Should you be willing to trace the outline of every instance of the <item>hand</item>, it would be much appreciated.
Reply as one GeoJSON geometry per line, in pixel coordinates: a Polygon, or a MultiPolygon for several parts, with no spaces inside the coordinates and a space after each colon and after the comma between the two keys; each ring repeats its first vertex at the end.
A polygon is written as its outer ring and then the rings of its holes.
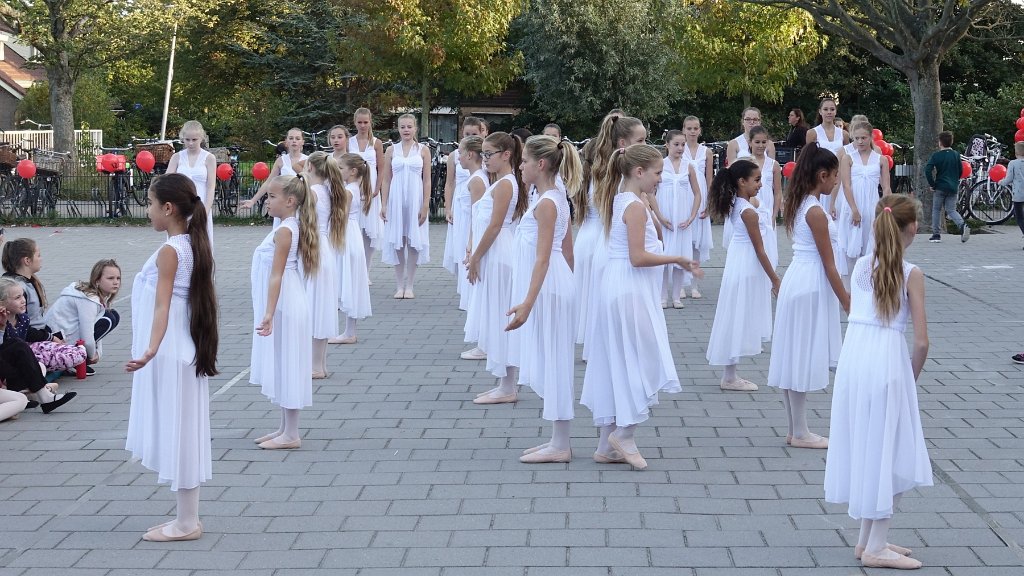
{"type": "Polygon", "coordinates": [[[427,220],[429,212],[428,213],[429,207],[425,204],[421,209],[418,218],[418,225],[422,227],[427,220]]]}
{"type": "Polygon", "coordinates": [[[65,341],[59,337],[55,335],[52,335],[50,341],[56,344],[62,345],[65,344],[65,341]]]}
{"type": "Polygon", "coordinates": [[[128,372],[134,372],[139,370],[145,366],[154,357],[156,352],[153,350],[147,350],[140,358],[131,360],[126,364],[125,369],[128,372]]]}
{"type": "Polygon", "coordinates": [[[772,288],[771,291],[773,296],[777,297],[781,288],[781,278],[776,276],[771,280],[772,284],[772,288]]]}
{"type": "Polygon", "coordinates": [[[860,212],[855,207],[852,211],[852,222],[854,226],[860,226],[862,218],[860,212]]]}
{"type": "Polygon", "coordinates": [[[680,223],[678,227],[680,230],[684,230],[689,227],[692,223],[694,221],[691,219],[689,219],[684,222],[680,223]]]}
{"type": "Polygon", "coordinates": [[[471,256],[466,260],[467,274],[467,278],[471,285],[475,285],[480,279],[479,266],[479,260],[471,256]]]}
{"type": "Polygon", "coordinates": [[[255,203],[252,199],[248,199],[243,201],[240,203],[241,208],[246,209],[251,209],[255,204],[255,203]]]}
{"type": "Polygon", "coordinates": [[[532,309],[532,306],[527,304],[525,301],[507,312],[506,316],[514,316],[504,330],[509,331],[514,330],[524,325],[528,319],[532,309]]]}
{"type": "Polygon", "coordinates": [[[843,295],[840,298],[840,303],[844,311],[849,315],[850,307],[850,297],[849,293],[844,291],[843,295]]]}
{"type": "Polygon", "coordinates": [[[380,214],[382,221],[387,222],[387,220],[386,209],[382,208],[380,214]]]}
{"type": "Polygon", "coordinates": [[[256,333],[261,336],[268,336],[272,334],[273,328],[273,317],[267,314],[262,320],[256,327],[256,333]]]}
{"type": "Polygon", "coordinates": [[[837,218],[837,212],[835,208],[833,206],[830,211],[829,213],[831,218],[834,220],[838,219],[837,218]]]}
{"type": "Polygon", "coordinates": [[[91,358],[87,358],[86,363],[90,365],[96,364],[100,361],[100,356],[98,355],[96,356],[91,358]]]}
{"type": "Polygon", "coordinates": [[[445,207],[445,218],[448,224],[452,224],[453,222],[453,218],[451,209],[449,207],[445,207]]]}
{"type": "Polygon", "coordinates": [[[705,211],[701,211],[698,218],[702,220],[707,218],[708,216],[706,209],[705,211]]]}
{"type": "Polygon", "coordinates": [[[661,218],[660,221],[661,225],[667,230],[672,230],[673,226],[671,222],[666,218],[661,218]]]}

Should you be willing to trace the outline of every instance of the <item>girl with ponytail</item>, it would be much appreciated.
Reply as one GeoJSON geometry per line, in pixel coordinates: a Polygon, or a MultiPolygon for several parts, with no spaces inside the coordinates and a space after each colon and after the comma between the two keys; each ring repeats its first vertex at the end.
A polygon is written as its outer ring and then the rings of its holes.
{"type": "Polygon", "coordinates": [[[368,199],[372,193],[371,184],[371,167],[360,154],[347,153],[338,162],[340,175],[345,185],[341,190],[345,199],[342,204],[347,208],[339,213],[344,216],[347,211],[348,224],[346,228],[343,248],[338,253],[337,267],[340,273],[339,296],[337,305],[346,317],[346,327],[343,333],[328,340],[330,344],[353,344],[357,342],[356,321],[370,316],[372,312],[367,268],[360,238],[359,220],[362,208],[366,206],[365,202],[360,203],[359,198],[368,199]]]}
{"type": "Polygon", "coordinates": [[[152,528],[143,536],[143,540],[161,542],[199,539],[203,533],[199,518],[199,485],[212,477],[208,378],[217,374],[218,312],[213,280],[214,264],[208,231],[206,210],[192,181],[183,174],[167,174],[155,177],[148,193],[148,215],[155,231],[167,233],[167,240],[149,259],[135,278],[132,293],[133,330],[132,358],[125,369],[133,374],[132,393],[126,447],[144,466],[157,473],[159,482],[168,482],[177,499],[176,519],[152,528]]]}
{"type": "Polygon", "coordinates": [[[648,419],[651,405],[658,404],[658,391],[679,392],[681,388],[670,347],[664,315],[658,299],[663,265],[677,265],[692,272],[697,279],[704,276],[699,264],[683,256],[664,256],[654,223],[641,195],[653,193],[660,181],[664,162],[660,152],[645,144],[637,144],[612,152],[607,175],[598,184],[596,198],[602,223],[608,237],[607,263],[603,267],[590,313],[594,319],[593,331],[587,336],[590,355],[586,368],[581,402],[593,412],[594,424],[601,429],[596,458],[598,462],[628,462],[636,469],[644,469],[648,465],[640,454],[633,437],[636,425],[648,419]]]}
{"type": "Polygon", "coordinates": [[[919,201],[904,195],[885,195],[874,210],[872,251],[855,262],[851,279],[851,306],[848,326],[836,372],[831,414],[831,437],[827,455],[824,483],[827,502],[848,504],[848,515],[861,521],[859,537],[854,552],[864,566],[915,570],[922,562],[908,557],[912,551],[886,542],[892,516],[902,494],[917,487],[933,485],[932,472],[919,414],[916,385],[929,351],[925,305],[924,277],[921,270],[903,259],[905,249],[912,243],[918,231],[919,201]],[[909,320],[913,321],[913,350],[909,350],[904,332],[909,320]]]}
{"type": "Polygon", "coordinates": [[[762,344],[771,340],[772,326],[771,295],[779,290],[781,282],[775,271],[764,244],[765,222],[751,202],[761,190],[762,171],[755,162],[748,159],[739,159],[720,171],[713,180],[709,192],[708,209],[713,218],[732,221],[733,236],[727,255],[715,316],[706,355],[710,365],[725,367],[720,385],[721,390],[754,391],[758,389],[757,384],[738,377],[736,367],[741,357],[758,355],[762,350],[762,344]]]}
{"type": "Polygon", "coordinates": [[[838,178],[838,159],[833,153],[811,141],[801,151],[785,203],[784,222],[793,239],[793,258],[779,290],[773,334],[774,341],[769,370],[768,385],[782,390],[788,418],[787,444],[794,447],[824,449],[828,447],[828,438],[809,432],[806,418],[806,393],[827,388],[831,368],[836,367],[842,342],[840,323],[840,307],[849,311],[849,295],[844,287],[835,263],[837,232],[835,223],[819,202],[819,196],[832,194],[838,178]]]}
{"type": "Polygon", "coordinates": [[[261,386],[262,393],[281,408],[281,424],[276,431],[255,440],[262,449],[294,449],[302,446],[298,427],[300,409],[312,405],[312,356],[306,346],[313,334],[303,278],[315,277],[320,271],[320,250],[315,196],[303,175],[276,177],[268,184],[267,212],[280,220],[280,225],[269,233],[254,252],[251,277],[254,317],[256,324],[252,348],[250,382],[261,386]]]}

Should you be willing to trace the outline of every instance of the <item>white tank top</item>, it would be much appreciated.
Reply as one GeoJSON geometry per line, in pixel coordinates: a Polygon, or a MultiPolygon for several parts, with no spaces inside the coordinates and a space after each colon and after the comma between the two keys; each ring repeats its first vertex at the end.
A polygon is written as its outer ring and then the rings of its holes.
{"type": "Polygon", "coordinates": [[[750,147],[745,134],[742,134],[732,140],[737,143],[737,152],[736,159],[752,156],[751,155],[750,147]]]}
{"type": "Polygon", "coordinates": [[[817,136],[817,142],[820,148],[821,147],[829,150],[838,157],[840,149],[843,147],[843,130],[837,127],[834,128],[832,140],[827,139],[824,127],[820,124],[813,129],[817,136]]]}
{"type": "Polygon", "coordinates": [[[189,156],[187,150],[178,152],[179,156],[177,172],[190,178],[194,184],[198,195],[204,203],[207,199],[206,195],[209,176],[206,165],[206,159],[210,152],[201,148],[198,155],[193,165],[189,166],[189,156]]]}
{"type": "Polygon", "coordinates": [[[348,144],[348,152],[357,154],[362,157],[369,167],[371,190],[376,189],[377,175],[377,159],[375,147],[376,138],[371,136],[367,143],[366,149],[359,150],[358,136],[349,137],[348,144]]]}
{"type": "MultiPolygon", "coordinates": [[[[281,155],[281,165],[280,174],[287,176],[295,176],[299,175],[295,171],[292,165],[293,164],[288,154],[281,155]]],[[[308,155],[302,154],[299,159],[299,161],[303,161],[307,159],[308,155]]]]}

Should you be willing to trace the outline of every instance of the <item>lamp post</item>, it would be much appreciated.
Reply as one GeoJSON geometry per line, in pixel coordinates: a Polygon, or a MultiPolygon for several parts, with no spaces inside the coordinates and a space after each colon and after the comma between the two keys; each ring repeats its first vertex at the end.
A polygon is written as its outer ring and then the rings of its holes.
{"type": "Polygon", "coordinates": [[[160,137],[161,140],[166,140],[166,129],[171,91],[173,76],[175,51],[176,47],[176,36],[177,22],[175,21],[172,38],[172,43],[169,61],[162,117],[160,137]]]}

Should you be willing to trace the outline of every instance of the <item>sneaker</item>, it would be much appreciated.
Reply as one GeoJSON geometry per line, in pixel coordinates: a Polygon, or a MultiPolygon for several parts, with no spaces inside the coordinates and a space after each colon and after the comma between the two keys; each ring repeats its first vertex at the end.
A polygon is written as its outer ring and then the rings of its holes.
{"type": "Polygon", "coordinates": [[[486,359],[486,353],[478,347],[472,349],[464,352],[460,355],[461,359],[468,360],[481,360],[486,359]]]}
{"type": "Polygon", "coordinates": [[[962,230],[961,237],[961,243],[966,242],[970,239],[971,231],[970,226],[965,223],[962,230]]]}
{"type": "Polygon", "coordinates": [[[940,234],[934,234],[929,238],[929,242],[936,243],[937,243],[941,242],[941,238],[940,234]]]}
{"type": "Polygon", "coordinates": [[[1012,356],[1011,359],[1014,363],[1020,364],[1024,364],[1024,353],[1020,353],[1012,356]]]}
{"type": "Polygon", "coordinates": [[[95,369],[91,366],[87,365],[86,368],[86,376],[91,376],[95,374],[95,369]]]}

